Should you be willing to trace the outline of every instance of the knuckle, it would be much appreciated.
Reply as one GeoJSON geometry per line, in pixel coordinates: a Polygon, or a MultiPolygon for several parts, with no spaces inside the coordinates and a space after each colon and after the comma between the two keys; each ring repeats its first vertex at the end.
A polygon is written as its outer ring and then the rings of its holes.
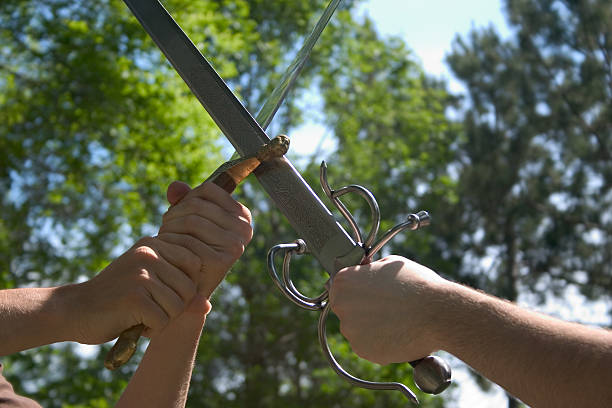
{"type": "Polygon", "coordinates": [[[237,240],[228,247],[227,250],[229,257],[234,260],[240,257],[243,253],[245,248],[244,244],[240,241],[237,240]]]}
{"type": "Polygon", "coordinates": [[[153,278],[151,272],[148,270],[144,268],[139,268],[136,274],[136,280],[140,287],[141,286],[145,286],[152,282],[153,278]]]}
{"type": "Polygon", "coordinates": [[[134,249],[134,254],[141,257],[149,259],[157,259],[158,257],[156,251],[150,246],[139,246],[134,249]]]}
{"type": "Polygon", "coordinates": [[[189,252],[186,257],[186,268],[190,271],[196,272],[200,270],[202,265],[201,258],[190,251],[189,252]]]}
{"type": "Polygon", "coordinates": [[[253,236],[253,229],[250,223],[243,223],[241,233],[241,238],[243,238],[242,242],[243,241],[247,245],[251,240],[253,236]]]}
{"type": "Polygon", "coordinates": [[[335,292],[339,290],[345,286],[348,279],[347,269],[342,269],[337,272],[336,273],[333,277],[331,288],[335,292]]]}
{"type": "Polygon", "coordinates": [[[170,217],[170,213],[172,209],[168,209],[162,216],[162,225],[167,223],[165,222],[167,222],[169,217],[170,217]]]}
{"type": "Polygon", "coordinates": [[[248,207],[238,202],[239,207],[241,215],[249,224],[252,222],[252,216],[251,212],[248,207]]]}
{"type": "Polygon", "coordinates": [[[159,259],[158,254],[153,244],[153,240],[152,238],[146,241],[140,240],[137,244],[132,251],[133,256],[135,257],[137,261],[146,262],[155,261],[159,259]]]}
{"type": "Polygon", "coordinates": [[[185,298],[185,300],[191,300],[195,296],[197,292],[197,288],[195,284],[190,280],[191,284],[188,285],[186,289],[185,298]]]}
{"type": "Polygon", "coordinates": [[[189,197],[188,199],[184,200],[181,204],[184,208],[185,211],[189,214],[201,213],[202,211],[202,205],[205,201],[200,198],[196,197],[189,197]]]}
{"type": "Polygon", "coordinates": [[[234,256],[229,254],[227,250],[224,250],[218,253],[218,261],[219,265],[227,268],[231,267],[236,260],[237,258],[234,256]]]}

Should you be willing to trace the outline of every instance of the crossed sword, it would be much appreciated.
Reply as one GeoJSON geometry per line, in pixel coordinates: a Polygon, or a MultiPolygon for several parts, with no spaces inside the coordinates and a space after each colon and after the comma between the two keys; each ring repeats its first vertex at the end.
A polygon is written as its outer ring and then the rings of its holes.
{"type": "MultiPolygon", "coordinates": [[[[220,166],[208,179],[231,193],[236,185],[253,172],[264,189],[302,239],[293,244],[278,245],[270,251],[268,265],[273,279],[282,292],[297,304],[308,309],[322,311],[319,323],[319,338],[325,355],[336,373],[355,386],[372,389],[401,391],[412,403],[418,404],[418,400],[412,391],[403,384],[395,382],[372,382],[357,378],[346,372],[337,362],[329,349],[325,332],[325,323],[329,310],[326,291],[313,302],[298,293],[286,276],[291,253],[302,253],[307,248],[331,277],[342,268],[370,261],[373,253],[402,229],[415,229],[427,224],[429,219],[426,212],[411,214],[406,222],[387,232],[373,249],[371,236],[364,241],[350,214],[339,201],[339,195],[349,191],[360,193],[370,204],[374,218],[380,215],[374,197],[361,186],[349,186],[334,192],[326,182],[326,167],[323,162],[321,169],[321,181],[328,196],[350,222],[355,240],[348,234],[284,155],[289,145],[288,137],[282,135],[270,140],[265,131],[297,78],[313,47],[342,0],[331,0],[329,4],[293,61],[254,119],[158,0],[124,0],[131,11],[164,54],[236,150],[239,157],[220,166]],[[284,283],[278,278],[274,266],[274,254],[281,249],[287,250],[283,267],[284,283]]],[[[413,362],[415,383],[422,391],[434,394],[442,392],[451,383],[451,371],[447,363],[439,357],[429,356],[413,362]]],[[[138,325],[124,331],[107,356],[105,366],[111,370],[124,364],[133,355],[144,326],[138,325]]]]}

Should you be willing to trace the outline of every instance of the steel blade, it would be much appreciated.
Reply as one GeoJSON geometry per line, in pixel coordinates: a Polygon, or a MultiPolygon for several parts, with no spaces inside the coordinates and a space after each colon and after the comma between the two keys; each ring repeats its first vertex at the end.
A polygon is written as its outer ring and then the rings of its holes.
{"type": "MultiPolygon", "coordinates": [[[[134,15],[171,63],[241,156],[252,154],[270,139],[254,119],[166,10],[157,0],[124,0],[134,15]]],[[[299,237],[305,240],[311,253],[316,256],[326,271],[332,276],[340,267],[357,264],[363,255],[362,249],[354,242],[287,159],[283,157],[262,163],[255,173],[262,186],[296,231],[299,237]]]]}
{"type": "MultiPolygon", "coordinates": [[[[328,24],[331,18],[342,0],[332,0],[322,14],[311,32],[291,63],[283,74],[280,80],[274,89],[268,96],[257,114],[255,118],[257,122],[263,130],[266,130],[278,110],[284,101],[286,96],[293,86],[308,59],[313,48],[317,42],[322,32],[328,24]]],[[[237,158],[241,155],[237,152],[230,156],[232,160],[237,158]]]]}
{"type": "Polygon", "coordinates": [[[165,9],[157,0],[123,0],[127,5],[191,90],[241,156],[249,155],[257,151],[259,147],[270,139],[227,86],[223,80],[165,9]]]}
{"type": "Polygon", "coordinates": [[[267,127],[271,121],[301,72],[314,46],[318,40],[322,32],[329,22],[332,16],[342,0],[332,0],[328,5],[310,34],[306,39],[302,47],[284,73],[276,87],[270,94],[257,114],[256,119],[259,124],[263,129],[267,129],[267,127]]]}

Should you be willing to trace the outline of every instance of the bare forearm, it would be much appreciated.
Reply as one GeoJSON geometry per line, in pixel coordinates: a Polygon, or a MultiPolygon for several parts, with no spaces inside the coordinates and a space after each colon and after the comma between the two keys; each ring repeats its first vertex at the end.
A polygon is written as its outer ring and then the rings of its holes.
{"type": "Polygon", "coordinates": [[[446,285],[443,302],[439,304],[442,318],[440,326],[448,329],[441,331],[440,342],[445,350],[457,356],[485,376],[504,387],[511,393],[530,405],[543,407],[607,406],[612,400],[612,332],[565,322],[520,308],[513,304],[455,284],[446,285]]]}
{"type": "Polygon", "coordinates": [[[192,371],[202,328],[204,324],[206,311],[196,307],[192,304],[185,312],[173,320],[157,335],[152,339],[138,368],[118,402],[116,408],[141,406],[151,408],[181,408],[185,406],[192,371]]]}
{"type": "Polygon", "coordinates": [[[27,349],[60,341],[69,340],[73,337],[72,326],[65,324],[71,320],[68,315],[67,299],[73,296],[72,286],[51,288],[28,288],[4,290],[0,291],[0,338],[0,355],[7,355],[27,349]]]}

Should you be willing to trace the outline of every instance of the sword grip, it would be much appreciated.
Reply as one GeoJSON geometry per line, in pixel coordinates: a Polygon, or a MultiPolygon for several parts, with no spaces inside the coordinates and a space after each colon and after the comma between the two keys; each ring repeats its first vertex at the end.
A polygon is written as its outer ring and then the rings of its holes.
{"type": "MultiPolygon", "coordinates": [[[[289,138],[284,135],[279,135],[266,144],[261,147],[256,156],[237,160],[222,165],[204,182],[211,182],[219,186],[231,194],[237,186],[242,181],[255,170],[260,163],[274,158],[283,156],[287,152],[289,145],[289,138]]],[[[113,370],[125,364],[132,356],[136,350],[138,341],[145,327],[142,323],[131,327],[122,332],[116,342],[106,356],[104,364],[107,369],[113,370]]]]}
{"type": "Polygon", "coordinates": [[[125,364],[132,356],[136,350],[138,341],[145,327],[142,323],[131,327],[123,331],[116,342],[106,356],[104,364],[107,369],[113,370],[125,364]]]}

